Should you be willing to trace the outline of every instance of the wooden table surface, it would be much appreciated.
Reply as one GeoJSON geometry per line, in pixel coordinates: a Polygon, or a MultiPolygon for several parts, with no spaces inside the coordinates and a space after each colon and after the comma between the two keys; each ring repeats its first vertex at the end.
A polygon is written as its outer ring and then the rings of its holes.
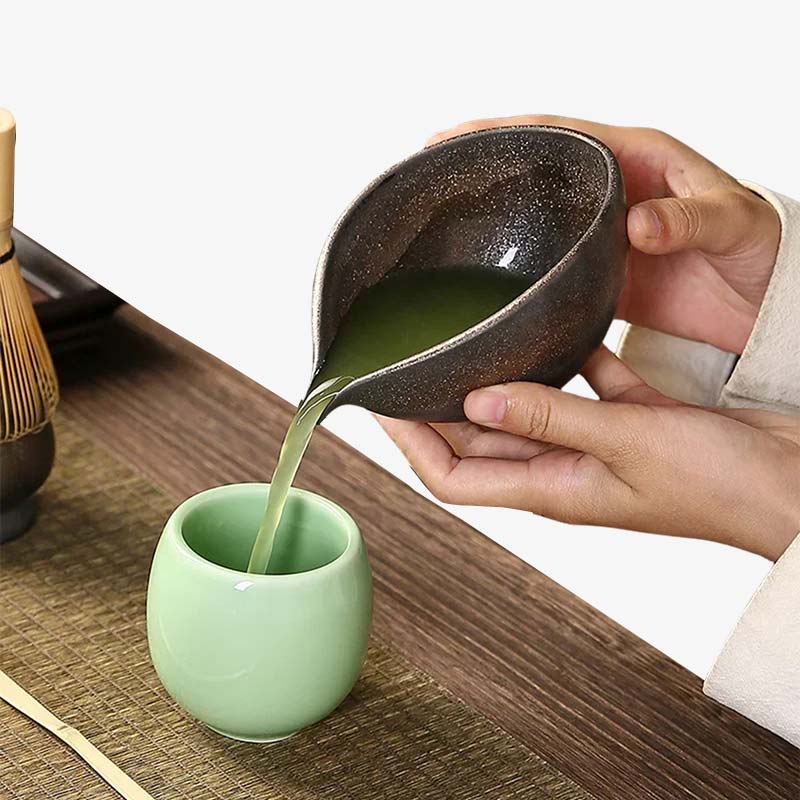
{"type": "MultiPolygon", "coordinates": [[[[319,430],[299,473],[298,484],[328,496],[352,512],[367,540],[374,576],[376,633],[474,709],[483,714],[599,799],[698,798],[705,800],[796,800],[800,795],[800,750],[702,695],[701,680],[463,522],[421,496],[330,433],[319,430]]],[[[127,306],[118,312],[98,350],[64,354],[58,361],[63,395],[61,410],[85,434],[126,459],[156,483],[182,497],[220,483],[267,479],[292,413],[289,404],[127,306]]]]}

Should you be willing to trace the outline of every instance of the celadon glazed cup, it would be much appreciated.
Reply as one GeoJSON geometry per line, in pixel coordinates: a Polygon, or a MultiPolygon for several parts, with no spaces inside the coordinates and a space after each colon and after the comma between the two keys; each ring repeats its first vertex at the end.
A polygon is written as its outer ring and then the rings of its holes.
{"type": "Polygon", "coordinates": [[[372,588],[365,544],[353,518],[334,503],[312,492],[291,488],[268,574],[248,574],[245,569],[266,502],[269,485],[250,483],[215,487],[189,498],[176,509],[167,522],[154,555],[147,594],[147,629],[151,659],[166,690],[185,710],[221,735],[250,742],[271,742],[283,739],[329,715],[349,693],[358,677],[366,655],[372,608],[372,588]]]}

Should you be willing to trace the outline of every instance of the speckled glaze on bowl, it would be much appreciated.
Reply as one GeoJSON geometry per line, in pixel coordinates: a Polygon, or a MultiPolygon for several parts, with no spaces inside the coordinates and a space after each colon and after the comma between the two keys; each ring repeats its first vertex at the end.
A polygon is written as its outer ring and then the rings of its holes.
{"type": "Polygon", "coordinates": [[[337,223],[323,250],[316,274],[313,305],[314,371],[319,368],[336,332],[337,326],[357,295],[395,269],[424,269],[464,265],[513,270],[529,278],[530,287],[515,300],[483,322],[429,350],[351,382],[327,408],[354,403],[386,416],[431,421],[463,421],[463,399],[474,388],[523,379],[559,386],[574,376],[601,341],[611,322],[624,279],[627,246],[624,190],[618,165],[611,151],[598,140],[574,130],[545,126],[515,126],[463,135],[419,152],[385,172],[354,201],[337,223]]]}

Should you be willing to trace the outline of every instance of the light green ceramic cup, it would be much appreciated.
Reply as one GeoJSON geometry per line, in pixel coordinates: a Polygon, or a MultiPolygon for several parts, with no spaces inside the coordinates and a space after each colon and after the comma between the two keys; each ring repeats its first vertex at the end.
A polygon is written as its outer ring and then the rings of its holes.
{"type": "Polygon", "coordinates": [[[165,526],[152,562],[147,599],[147,628],[151,659],[168,693],[192,715],[221,734],[244,741],[265,742],[281,740],[325,717],[347,696],[356,681],[366,654],[372,607],[371,579],[365,544],[353,519],[341,508],[321,496],[295,488],[290,491],[268,575],[248,574],[245,569],[270,487],[265,484],[238,484],[212,488],[188,499],[175,510],[165,526]]]}

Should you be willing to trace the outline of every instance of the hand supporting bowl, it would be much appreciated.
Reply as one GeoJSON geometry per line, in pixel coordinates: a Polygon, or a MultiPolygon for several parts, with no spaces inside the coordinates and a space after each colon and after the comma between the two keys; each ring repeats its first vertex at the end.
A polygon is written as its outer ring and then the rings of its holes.
{"type": "Polygon", "coordinates": [[[351,382],[325,411],[342,404],[356,404],[387,416],[432,421],[463,421],[463,400],[473,388],[522,379],[560,386],[576,374],[608,330],[623,285],[627,247],[624,191],[619,168],[611,150],[594,138],[570,129],[542,126],[516,126],[463,135],[425,149],[388,170],[361,194],[339,220],[322,252],[315,281],[313,306],[314,370],[319,370],[340,322],[357,295],[395,269],[432,269],[456,265],[512,270],[528,278],[530,286],[518,298],[481,323],[429,350],[351,382]]]}

